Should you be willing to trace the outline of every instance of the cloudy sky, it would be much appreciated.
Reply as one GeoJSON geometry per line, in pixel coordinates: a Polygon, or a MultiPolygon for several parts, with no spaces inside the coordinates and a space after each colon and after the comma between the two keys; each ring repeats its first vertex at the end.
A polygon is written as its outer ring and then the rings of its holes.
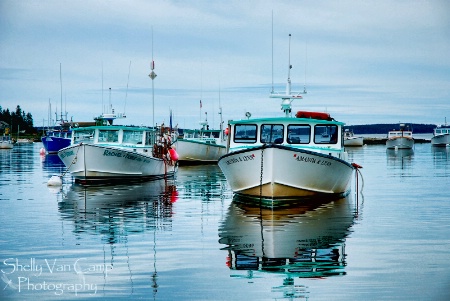
{"type": "Polygon", "coordinates": [[[247,110],[254,116],[281,115],[279,100],[267,98],[274,80],[276,89],[283,90],[287,77],[289,33],[291,35],[291,77],[294,89],[302,90],[305,84],[308,93],[303,100],[294,102],[294,110],[326,110],[338,120],[351,124],[386,123],[396,122],[443,123],[446,116],[450,123],[450,5],[447,0],[304,1],[290,0],[270,1],[240,0],[218,1],[147,0],[107,1],[48,1],[0,0],[0,107],[14,110],[17,105],[33,115],[35,125],[47,124],[50,99],[52,111],[63,109],[76,121],[90,121],[104,110],[110,102],[117,112],[125,112],[128,117],[117,124],[151,124],[153,116],[152,80],[148,77],[153,52],[157,77],[154,81],[155,123],[168,122],[169,109],[173,110],[176,124],[193,129],[208,112],[208,120],[215,125],[219,122],[219,104],[223,108],[223,120],[241,118],[247,110]],[[273,17],[273,70],[272,65],[272,13],[273,17]],[[202,110],[198,107],[202,98],[202,110]]]}

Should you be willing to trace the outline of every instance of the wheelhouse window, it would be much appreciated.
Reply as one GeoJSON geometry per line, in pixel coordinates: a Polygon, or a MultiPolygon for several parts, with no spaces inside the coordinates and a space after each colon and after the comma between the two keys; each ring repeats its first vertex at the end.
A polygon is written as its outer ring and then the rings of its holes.
{"type": "Polygon", "coordinates": [[[284,126],[279,124],[263,124],[261,127],[261,135],[260,139],[261,143],[272,143],[279,144],[283,143],[284,139],[284,126]]]}
{"type": "Polygon", "coordinates": [[[239,143],[255,143],[257,140],[257,126],[254,124],[237,124],[235,125],[234,136],[234,142],[239,143]]]}
{"type": "Polygon", "coordinates": [[[146,132],[145,145],[154,145],[156,142],[156,131],[152,130],[154,131],[148,131],[146,132]]]}
{"type": "Polygon", "coordinates": [[[85,143],[93,142],[94,136],[94,130],[83,130],[81,131],[76,131],[73,133],[74,137],[74,143],[77,144],[82,142],[85,143]]]}
{"type": "Polygon", "coordinates": [[[314,142],[317,144],[336,144],[338,141],[338,127],[335,125],[316,125],[314,128],[314,142]]]}
{"type": "Polygon", "coordinates": [[[124,130],[123,133],[123,143],[138,144],[142,144],[142,142],[143,132],[138,131],[134,131],[124,130]]]}
{"type": "Polygon", "coordinates": [[[291,144],[306,144],[310,143],[311,137],[311,126],[309,125],[290,125],[287,127],[288,133],[287,142],[291,144]]]}
{"type": "Polygon", "coordinates": [[[101,142],[118,142],[118,130],[100,130],[99,133],[98,141],[101,142]]]}

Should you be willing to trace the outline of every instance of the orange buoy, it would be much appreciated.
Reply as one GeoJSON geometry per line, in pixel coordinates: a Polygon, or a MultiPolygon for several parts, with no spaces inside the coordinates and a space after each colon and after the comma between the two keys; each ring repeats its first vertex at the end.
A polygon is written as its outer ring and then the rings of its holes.
{"type": "Polygon", "coordinates": [[[175,149],[176,148],[170,148],[169,151],[169,155],[170,153],[171,160],[176,161],[180,158],[179,157],[175,149]]]}

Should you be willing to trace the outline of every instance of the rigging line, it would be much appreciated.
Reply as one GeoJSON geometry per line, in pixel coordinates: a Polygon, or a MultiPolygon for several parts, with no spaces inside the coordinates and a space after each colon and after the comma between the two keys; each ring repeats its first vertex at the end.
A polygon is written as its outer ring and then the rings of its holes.
{"type": "Polygon", "coordinates": [[[304,78],[304,91],[302,92],[306,93],[306,85],[307,79],[306,75],[307,71],[307,43],[306,41],[305,48],[305,63],[304,78]]]}
{"type": "Polygon", "coordinates": [[[127,113],[126,112],[126,108],[127,96],[129,84],[130,73],[131,67],[131,60],[129,64],[129,69],[128,76],[127,85],[125,99],[124,109],[123,114],[127,113]]]}

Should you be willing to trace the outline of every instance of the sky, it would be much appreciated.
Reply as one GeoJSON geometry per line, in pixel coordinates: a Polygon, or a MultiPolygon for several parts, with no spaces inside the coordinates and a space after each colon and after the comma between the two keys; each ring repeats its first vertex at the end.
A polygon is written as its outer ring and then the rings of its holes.
{"type": "Polygon", "coordinates": [[[33,116],[35,126],[46,125],[64,110],[73,121],[91,121],[111,106],[118,112],[125,113],[128,118],[116,120],[116,124],[146,125],[168,123],[171,109],[176,123],[183,128],[197,128],[200,120],[207,118],[212,128],[217,128],[220,121],[219,106],[224,120],[245,118],[245,112],[250,112],[253,117],[282,116],[280,100],[268,98],[271,89],[285,91],[289,61],[292,66],[290,73],[293,90],[308,90],[303,99],[293,101],[293,110],[326,111],[334,118],[349,125],[398,122],[440,124],[450,117],[450,2],[445,0],[349,1],[291,0],[266,1],[246,0],[210,1],[168,0],[87,1],[69,0],[0,0],[0,107],[14,111],[17,105],[33,116]],[[157,77],[152,81],[149,76],[152,57],[157,77]]]}

